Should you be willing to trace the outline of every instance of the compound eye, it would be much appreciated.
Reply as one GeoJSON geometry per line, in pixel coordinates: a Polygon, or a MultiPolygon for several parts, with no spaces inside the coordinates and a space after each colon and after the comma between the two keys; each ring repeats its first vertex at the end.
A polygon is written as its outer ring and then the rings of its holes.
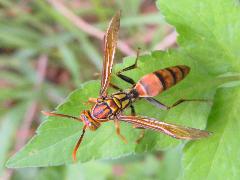
{"type": "Polygon", "coordinates": [[[81,116],[83,121],[85,124],[86,125],[89,127],[93,126],[92,125],[92,123],[91,123],[86,115],[82,114],[81,116]]]}

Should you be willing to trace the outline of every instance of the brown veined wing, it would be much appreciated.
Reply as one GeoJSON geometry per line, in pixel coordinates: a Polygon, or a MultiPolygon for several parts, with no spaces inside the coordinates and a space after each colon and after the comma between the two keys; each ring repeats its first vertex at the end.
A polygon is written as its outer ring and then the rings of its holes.
{"type": "Polygon", "coordinates": [[[175,138],[180,139],[192,140],[201,138],[208,137],[211,133],[207,131],[194,128],[186,127],[178,125],[171,124],[159,121],[153,118],[144,117],[136,116],[125,116],[121,115],[118,119],[121,121],[127,122],[132,124],[136,127],[142,128],[155,130],[156,131],[161,132],[175,138]]]}
{"type": "Polygon", "coordinates": [[[107,95],[107,90],[110,82],[110,78],[112,71],[113,61],[117,44],[118,37],[120,24],[120,17],[121,13],[119,10],[114,16],[111,21],[107,31],[104,38],[104,53],[103,68],[102,72],[101,83],[100,96],[102,96],[102,97],[107,95]]]}

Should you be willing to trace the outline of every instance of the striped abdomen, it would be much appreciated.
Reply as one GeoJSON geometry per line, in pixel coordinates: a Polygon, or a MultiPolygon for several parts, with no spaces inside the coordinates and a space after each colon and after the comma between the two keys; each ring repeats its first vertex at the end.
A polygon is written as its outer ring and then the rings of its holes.
{"type": "Polygon", "coordinates": [[[171,87],[180,81],[189,73],[190,69],[188,66],[182,65],[177,65],[179,66],[175,66],[159,70],[147,75],[143,76],[137,83],[134,88],[138,93],[139,95],[139,97],[152,97],[157,95],[163,91],[171,87]]]}

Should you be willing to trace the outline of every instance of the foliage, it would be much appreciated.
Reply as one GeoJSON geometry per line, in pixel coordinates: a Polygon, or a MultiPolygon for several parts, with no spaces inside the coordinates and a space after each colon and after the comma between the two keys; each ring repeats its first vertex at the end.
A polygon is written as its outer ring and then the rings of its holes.
{"type": "MultiPolygon", "coordinates": [[[[81,132],[82,124],[62,118],[50,117],[49,120],[44,122],[37,131],[37,135],[31,141],[24,150],[17,154],[13,159],[8,162],[11,167],[28,166],[46,166],[50,163],[53,165],[58,165],[63,163],[72,162],[71,152],[81,132]],[[42,158],[48,156],[48,158],[42,158]]],[[[178,144],[180,141],[175,140],[161,134],[154,132],[148,131],[141,144],[137,145],[135,141],[139,132],[127,124],[121,124],[122,128],[122,132],[126,137],[129,142],[126,146],[117,136],[113,136],[114,132],[114,128],[113,123],[105,123],[102,127],[95,132],[88,132],[85,137],[84,141],[79,150],[78,159],[83,162],[93,159],[113,158],[117,156],[124,156],[128,154],[167,149],[168,148],[178,144]]],[[[166,118],[179,123],[200,128],[204,128],[211,105],[210,103],[198,103],[194,102],[182,105],[168,112],[162,112],[149,104],[142,102],[138,102],[136,111],[140,114],[152,116],[161,119],[165,119],[166,118]],[[178,118],[174,118],[174,114],[179,114],[178,118]],[[146,109],[146,106],[150,106],[152,110],[146,109]],[[193,108],[185,108],[188,106],[193,108]]],[[[209,79],[203,74],[198,74],[194,76],[193,72],[188,81],[187,80],[165,94],[164,102],[173,103],[175,99],[179,99],[183,95],[189,98],[206,98],[213,99],[214,91],[215,86],[210,85],[210,80],[208,86],[200,88],[202,78],[209,79]],[[175,89],[180,90],[184,89],[184,93],[174,93],[175,89]],[[194,88],[188,88],[192,83],[196,84],[194,88]],[[198,83],[194,80],[199,79],[198,83]],[[198,93],[195,92],[198,88],[198,93]],[[200,95],[204,93],[204,96],[200,95]]],[[[57,112],[71,115],[78,116],[82,110],[88,108],[84,104],[89,97],[97,97],[100,82],[92,81],[87,83],[86,83],[79,89],[70,94],[66,101],[57,108],[57,112]]],[[[166,62],[162,67],[171,65],[168,63],[176,64],[172,61],[168,61],[161,57],[161,61],[157,58],[153,57],[160,54],[156,52],[154,55],[147,55],[140,58],[139,68],[135,72],[136,76],[157,70],[155,67],[159,67],[166,62]],[[144,68],[149,61],[152,66],[148,65],[148,68],[144,68]]],[[[115,79],[116,85],[121,83],[115,79]]],[[[190,64],[186,62],[182,62],[181,64],[190,64]]],[[[137,79],[133,75],[131,71],[132,78],[137,79]]],[[[130,60],[134,60],[132,57],[130,60]]]]}
{"type": "MultiPolygon", "coordinates": [[[[16,151],[16,145],[18,140],[22,141],[22,135],[27,132],[20,132],[20,127],[25,126],[25,119],[29,117],[29,112],[32,102],[36,102],[38,107],[34,117],[32,125],[27,129],[29,136],[32,136],[38,124],[43,120],[40,111],[42,109],[53,109],[55,105],[63,101],[64,97],[83,82],[93,78],[93,73],[98,72],[101,68],[102,50],[100,41],[89,36],[77,28],[59,12],[46,1],[39,0],[33,1],[28,1],[22,0],[18,1],[0,0],[0,95],[0,138],[1,142],[0,155],[0,179],[13,170],[4,167],[7,159],[16,151]],[[43,55],[47,55],[48,59],[48,65],[45,80],[39,85],[39,89],[35,89],[38,76],[37,66],[39,59],[43,55]]],[[[74,1],[69,1],[65,2],[79,17],[83,17],[88,22],[93,17],[95,21],[90,24],[97,27],[104,31],[111,17],[114,13],[116,9],[126,9],[123,7],[128,6],[128,10],[123,10],[122,25],[121,32],[125,32],[128,36],[133,38],[132,44],[137,44],[146,50],[156,45],[160,41],[163,36],[163,32],[158,33],[154,36],[155,40],[147,45],[143,42],[135,38],[147,30],[147,25],[151,24],[167,26],[159,12],[141,13],[137,9],[139,2],[137,1],[130,6],[120,1],[114,9],[111,3],[105,4],[95,0],[92,0],[90,6],[83,8],[84,4],[75,6],[74,1]]],[[[31,179],[38,176],[40,177],[43,171],[36,168],[30,168],[25,170],[14,170],[14,174],[13,179],[31,179]]],[[[57,169],[53,168],[48,171],[62,174],[58,172],[64,168],[57,169]]],[[[121,59],[122,54],[118,53],[117,57],[121,59]]],[[[52,173],[45,173],[46,176],[52,173]]]]}
{"type": "MultiPolygon", "coordinates": [[[[159,1],[158,5],[165,15],[168,22],[175,26],[180,35],[178,41],[180,45],[179,53],[183,53],[199,63],[209,73],[217,75],[229,72],[240,73],[240,60],[238,44],[240,37],[238,30],[240,27],[240,19],[239,2],[230,0],[211,1],[207,0],[193,3],[191,0],[177,1],[169,0],[171,1],[159,1]]],[[[212,137],[202,141],[187,144],[184,150],[183,161],[183,179],[238,179],[239,175],[239,162],[235,160],[240,155],[237,129],[239,129],[239,120],[238,116],[239,104],[239,93],[240,91],[239,84],[235,84],[236,87],[229,88],[229,86],[218,90],[214,98],[214,105],[209,116],[207,130],[214,132],[212,137]]],[[[235,76],[239,81],[239,73],[235,76]]]]}
{"type": "MultiPolygon", "coordinates": [[[[167,154],[162,163],[148,155],[144,162],[146,166],[139,166],[139,160],[136,164],[132,163],[125,166],[133,170],[129,173],[136,177],[175,179],[222,179],[228,177],[236,180],[239,176],[239,163],[236,159],[240,156],[237,130],[239,126],[239,121],[237,117],[239,89],[239,83],[235,82],[240,80],[240,58],[238,45],[240,38],[238,31],[240,27],[239,1],[230,0],[213,0],[196,1],[184,0],[178,1],[168,0],[158,0],[157,5],[166,18],[167,22],[174,26],[179,34],[178,41],[179,48],[165,52],[155,51],[140,57],[139,68],[125,73],[137,81],[140,77],[155,70],[177,64],[185,64],[191,67],[191,74],[182,82],[156,98],[162,102],[170,105],[180,98],[203,98],[212,100],[212,103],[203,103],[193,102],[183,104],[167,112],[158,109],[142,100],[136,103],[136,110],[139,115],[145,115],[169,122],[203,129],[206,128],[214,134],[210,138],[195,142],[183,142],[148,130],[142,142],[138,145],[134,143],[139,134],[138,130],[133,129],[129,124],[121,123],[122,134],[124,134],[129,142],[126,146],[115,134],[113,123],[105,123],[95,132],[88,131],[78,152],[78,161],[84,162],[96,159],[103,159],[107,162],[104,173],[103,178],[111,176],[109,164],[116,159],[125,161],[140,154],[167,150],[167,154]],[[157,170],[148,170],[144,173],[148,163],[157,170]],[[176,171],[174,175],[170,170],[173,166],[176,171]],[[185,146],[182,152],[180,147],[185,146]],[[176,156],[176,160],[170,158],[176,156]]],[[[34,5],[36,9],[40,9],[37,16],[28,16],[15,22],[6,21],[1,24],[0,37],[5,46],[18,49],[18,53],[8,58],[12,58],[11,66],[17,67],[19,58],[27,65],[33,57],[40,53],[47,53],[54,59],[60,57],[73,76],[75,87],[79,85],[85,78],[79,80],[79,68],[90,75],[95,69],[87,72],[85,67],[87,56],[98,69],[100,56],[89,40],[61,15],[56,12],[43,1],[36,1],[34,5]],[[17,25],[26,20],[34,24],[36,28],[44,27],[41,23],[46,23],[48,27],[37,32],[45,32],[39,34],[24,26],[17,25]],[[49,17],[67,30],[56,34],[52,31],[48,21],[49,17]],[[83,57],[82,64],[77,64],[76,56],[83,57]],[[75,46],[81,46],[81,51],[84,55],[76,51],[75,46]],[[60,53],[56,54],[55,47],[60,53]]],[[[51,117],[44,121],[38,129],[37,133],[25,147],[8,161],[7,167],[30,167],[58,165],[72,163],[71,152],[81,132],[82,124],[66,119],[51,117]]],[[[56,111],[62,113],[78,116],[82,109],[90,108],[83,103],[90,97],[98,97],[99,81],[89,81],[70,94],[62,104],[57,107],[56,111]]],[[[5,73],[12,82],[21,82],[16,94],[8,90],[1,90],[0,98],[4,100],[9,98],[30,100],[28,95],[31,91],[28,84],[33,84],[35,79],[34,70],[27,66],[20,70],[25,76],[24,80],[18,81],[19,77],[5,73]]],[[[82,173],[96,166],[96,172],[91,172],[97,174],[99,168],[103,163],[95,163],[87,162],[86,166],[81,164],[67,167],[65,178],[73,177],[79,173],[75,170],[82,166],[82,173]]],[[[42,95],[49,90],[62,96],[68,89],[46,83],[44,93],[35,93],[42,95]]],[[[119,64],[114,67],[114,73],[132,63],[136,57],[127,57],[119,64]]],[[[151,17],[144,21],[137,21],[123,17],[122,22],[123,26],[130,30],[129,20],[134,21],[135,25],[151,21],[155,18],[151,17]]],[[[113,74],[112,82],[124,88],[130,88],[127,84],[122,82],[113,74]]],[[[59,169],[48,169],[40,173],[44,177],[52,172],[59,171],[59,169]]],[[[16,131],[16,126],[10,126],[10,130],[16,131]]],[[[32,98],[43,98],[33,94],[32,98]]],[[[9,7],[7,0],[3,6],[9,7]]],[[[107,21],[97,26],[106,25],[107,21]]],[[[6,138],[12,138],[9,134],[6,138]]],[[[9,148],[9,144],[5,147],[9,148]]]]}

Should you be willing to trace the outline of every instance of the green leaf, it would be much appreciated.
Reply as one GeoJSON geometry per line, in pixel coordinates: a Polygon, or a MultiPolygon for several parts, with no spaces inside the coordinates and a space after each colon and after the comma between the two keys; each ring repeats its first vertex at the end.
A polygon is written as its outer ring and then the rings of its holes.
{"type": "Polygon", "coordinates": [[[65,168],[62,166],[58,166],[60,167],[50,167],[41,169],[36,178],[35,176],[35,179],[38,180],[50,180],[55,179],[62,180],[66,178],[64,178],[65,174],[65,168]]]}
{"type": "Polygon", "coordinates": [[[112,168],[110,165],[110,164],[98,162],[99,161],[93,161],[83,164],[78,163],[78,164],[71,165],[67,166],[66,170],[66,174],[65,178],[66,180],[79,179],[90,179],[88,180],[95,179],[97,178],[98,180],[102,180],[109,179],[109,176],[110,178],[112,172],[112,168]]]}
{"type": "Polygon", "coordinates": [[[181,162],[182,150],[182,146],[179,146],[179,147],[171,149],[165,153],[163,152],[158,152],[154,154],[146,155],[145,155],[143,159],[139,159],[142,161],[129,161],[129,163],[122,164],[125,171],[123,175],[123,179],[152,179],[171,180],[175,180],[178,176],[178,175],[181,171],[181,162]]]}
{"type": "MultiPolygon", "coordinates": [[[[7,166],[12,167],[46,166],[63,164],[72,162],[71,154],[74,146],[81,133],[82,124],[65,118],[50,117],[38,128],[36,136],[18,153],[8,161],[7,166]]],[[[119,157],[134,153],[139,153],[148,151],[163,150],[175,146],[182,142],[162,134],[150,131],[147,131],[145,137],[138,146],[135,142],[140,132],[129,125],[125,123],[121,123],[122,134],[130,141],[126,146],[115,134],[114,124],[110,123],[105,123],[95,132],[87,131],[86,135],[77,155],[79,161],[84,162],[94,159],[106,159],[119,157]]],[[[163,102],[170,105],[180,98],[205,98],[212,99],[216,87],[220,82],[212,83],[213,79],[200,71],[186,59],[185,62],[178,62],[180,58],[169,59],[170,51],[167,56],[160,52],[155,52],[151,55],[146,55],[141,57],[139,63],[139,68],[128,73],[133,79],[137,80],[143,75],[158,69],[176,64],[187,64],[192,66],[192,73],[183,82],[162,94],[161,99],[163,102]],[[206,86],[202,86],[202,79],[206,80],[206,86]]],[[[144,101],[140,101],[136,103],[136,112],[140,115],[146,115],[170,122],[200,128],[204,128],[206,124],[207,118],[211,107],[211,103],[202,103],[196,102],[186,103],[175,108],[167,112],[163,111],[144,101]]],[[[57,108],[57,112],[71,115],[78,116],[83,109],[90,109],[83,104],[91,97],[98,97],[100,81],[90,81],[69,95],[66,101],[57,108]]],[[[120,65],[116,66],[115,71],[133,62],[135,58],[131,57],[124,60],[124,65],[120,65]]],[[[127,85],[114,76],[112,82],[124,87],[127,85]]]]}
{"type": "Polygon", "coordinates": [[[224,72],[235,71],[240,72],[240,54],[239,47],[240,35],[239,31],[240,27],[240,10],[239,1],[231,0],[202,0],[200,1],[184,0],[177,1],[173,0],[158,0],[157,4],[159,8],[165,16],[167,21],[174,26],[179,34],[178,41],[180,47],[179,52],[189,57],[194,61],[201,63],[201,66],[205,68],[208,73],[220,74],[224,72]]]}
{"type": "MultiPolygon", "coordinates": [[[[178,40],[179,46],[178,53],[182,55],[187,56],[202,66],[200,67],[206,69],[206,73],[215,75],[232,72],[240,72],[240,62],[239,45],[240,35],[239,31],[240,27],[240,9],[239,2],[234,0],[207,0],[199,1],[183,0],[179,1],[169,0],[159,0],[157,4],[165,16],[167,21],[174,26],[179,34],[178,40]]],[[[197,142],[191,143],[184,149],[186,150],[183,157],[184,163],[183,179],[239,179],[239,161],[237,160],[239,156],[239,144],[237,131],[238,125],[237,112],[239,109],[238,100],[239,88],[220,90],[214,98],[215,102],[209,120],[209,130],[214,132],[213,137],[197,142]]],[[[239,85],[239,83],[231,83],[227,86],[232,87],[239,85]]],[[[239,81],[239,74],[236,76],[239,81]]]]}
{"type": "Polygon", "coordinates": [[[240,86],[233,88],[227,88],[218,90],[216,96],[213,108],[213,110],[210,115],[207,129],[213,132],[212,137],[208,139],[194,143],[190,143],[185,149],[183,162],[185,170],[183,179],[187,180],[190,179],[204,179],[208,180],[215,179],[228,179],[235,180],[239,179],[240,171],[240,163],[239,159],[240,155],[239,142],[240,136],[239,132],[240,126],[239,113],[240,105],[239,101],[240,97],[240,86]]]}
{"type": "MultiPolygon", "coordinates": [[[[230,30],[235,29],[230,26],[233,24],[238,26],[239,19],[228,19],[221,16],[221,11],[225,8],[217,8],[214,12],[220,14],[219,17],[225,19],[217,25],[213,27],[215,36],[212,37],[206,24],[212,21],[202,21],[201,18],[193,16],[193,21],[187,21],[187,16],[190,20],[195,13],[191,7],[195,5],[198,9],[204,12],[203,17],[207,18],[204,13],[212,13],[208,6],[197,6],[199,2],[184,1],[183,5],[179,5],[180,2],[172,1],[160,1],[164,12],[168,21],[175,24],[180,34],[180,38],[179,42],[180,48],[177,50],[164,52],[156,51],[148,55],[141,56],[137,69],[124,73],[137,81],[144,75],[153,71],[174,65],[180,64],[184,64],[191,67],[191,72],[185,80],[157,97],[163,103],[170,105],[182,98],[201,98],[213,100],[216,89],[220,84],[235,80],[239,80],[239,75],[223,76],[219,77],[215,76],[231,71],[239,71],[239,59],[235,41],[231,36],[219,40],[216,35],[221,29],[226,30],[224,24],[229,21],[230,30]],[[228,43],[231,48],[223,49],[222,42],[228,43]],[[203,27],[194,28],[192,24],[203,27]],[[180,15],[175,20],[174,19],[176,15],[180,15]],[[230,42],[224,42],[227,38],[230,42]],[[187,13],[188,9],[192,13],[187,13]],[[198,20],[198,24],[194,21],[198,20]],[[181,11],[182,15],[178,14],[181,11]]],[[[50,117],[38,128],[37,133],[25,147],[8,161],[7,166],[13,168],[35,166],[47,166],[71,163],[72,159],[71,154],[75,144],[81,133],[82,124],[68,119],[54,117],[50,117]]],[[[123,135],[127,138],[129,143],[126,145],[115,135],[115,131],[113,123],[109,122],[104,124],[95,132],[87,131],[83,141],[78,152],[77,157],[80,162],[85,162],[94,159],[110,159],[138,153],[149,152],[168,149],[174,147],[183,142],[159,133],[148,130],[140,144],[134,144],[140,132],[129,125],[125,123],[121,123],[121,130],[123,135]]],[[[178,106],[168,111],[163,111],[142,100],[135,103],[137,114],[156,118],[163,121],[204,129],[211,109],[212,103],[189,102],[178,106]]],[[[79,116],[83,109],[89,109],[90,107],[83,104],[87,101],[89,97],[98,97],[100,81],[91,81],[86,83],[69,95],[65,102],[56,108],[56,112],[75,116],[79,116]]],[[[114,75],[117,71],[132,64],[136,58],[133,57],[124,58],[124,63],[114,67],[112,82],[123,88],[129,88],[129,86],[114,75]]],[[[237,15],[234,9],[230,14],[234,17],[237,15]]],[[[205,1],[206,4],[211,4],[211,0],[205,1]]],[[[59,22],[62,20],[58,17],[59,22]]],[[[214,20],[218,18],[214,16],[214,20]]]]}

